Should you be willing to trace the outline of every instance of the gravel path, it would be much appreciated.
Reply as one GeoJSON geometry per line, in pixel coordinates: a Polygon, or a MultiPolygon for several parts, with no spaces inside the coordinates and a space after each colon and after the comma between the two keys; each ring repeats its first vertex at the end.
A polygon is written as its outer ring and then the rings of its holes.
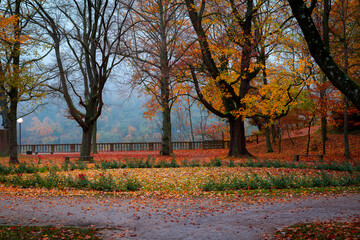
{"type": "Polygon", "coordinates": [[[44,197],[12,196],[0,193],[0,224],[17,225],[37,225],[74,226],[87,227],[92,226],[106,228],[102,232],[104,239],[248,239],[262,239],[273,234],[276,229],[299,222],[336,219],[348,219],[360,214],[360,194],[352,194],[337,196],[321,196],[272,202],[257,204],[251,204],[233,201],[231,202],[218,199],[200,198],[173,198],[169,199],[110,197],[44,197]]]}

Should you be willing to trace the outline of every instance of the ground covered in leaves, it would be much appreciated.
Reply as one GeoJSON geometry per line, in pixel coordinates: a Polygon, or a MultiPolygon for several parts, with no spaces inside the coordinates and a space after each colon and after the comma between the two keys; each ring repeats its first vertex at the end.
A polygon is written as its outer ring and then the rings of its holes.
{"type": "Polygon", "coordinates": [[[357,218],[347,222],[335,221],[334,220],[326,222],[300,223],[290,226],[276,232],[276,239],[302,240],[303,239],[336,239],[340,240],[347,239],[360,239],[360,223],[359,218],[357,218]]]}

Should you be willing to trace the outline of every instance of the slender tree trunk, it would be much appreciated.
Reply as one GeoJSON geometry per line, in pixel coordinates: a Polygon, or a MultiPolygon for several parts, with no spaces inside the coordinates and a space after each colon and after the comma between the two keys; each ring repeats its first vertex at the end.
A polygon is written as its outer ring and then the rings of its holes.
{"type": "MultiPolygon", "coordinates": [[[[266,62],[265,45],[263,44],[261,44],[261,62],[263,66],[262,72],[263,82],[264,85],[268,85],[266,67],[266,62]]],[[[270,128],[268,125],[269,121],[266,119],[265,120],[265,131],[266,141],[267,153],[269,153],[273,152],[272,145],[271,146],[270,128]]]]}
{"type": "Polygon", "coordinates": [[[189,105],[188,108],[189,121],[190,127],[191,141],[193,142],[195,141],[193,129],[192,117],[191,110],[191,105],[189,105]]]}
{"type": "Polygon", "coordinates": [[[265,127],[266,144],[267,149],[267,153],[272,153],[273,151],[271,141],[270,127],[268,126],[265,127]]]}
{"type": "Polygon", "coordinates": [[[312,117],[309,123],[308,128],[308,138],[307,145],[306,154],[309,154],[310,141],[311,139],[310,133],[311,129],[311,125],[314,119],[314,117],[312,117]]]}
{"type": "MultiPolygon", "coordinates": [[[[4,91],[0,88],[0,115],[2,118],[2,127],[3,125],[4,129],[8,129],[9,127],[9,119],[8,115],[9,111],[7,104],[7,97],[4,91]]],[[[0,75],[2,71],[0,68],[0,75]]],[[[1,69],[1,65],[0,67],[1,69]]]]}
{"type": "Polygon", "coordinates": [[[272,139],[272,143],[275,144],[276,144],[276,141],[277,133],[275,124],[274,124],[272,125],[271,126],[272,139]]]}
{"type": "MultiPolygon", "coordinates": [[[[348,57],[349,55],[349,51],[348,40],[346,32],[347,24],[346,25],[347,17],[347,9],[348,7],[347,2],[344,1],[342,7],[342,29],[342,35],[344,59],[344,72],[347,74],[349,67],[349,61],[348,57]]],[[[344,100],[345,104],[344,109],[344,156],[349,159],[350,157],[350,152],[348,134],[348,113],[349,101],[347,97],[345,95],[344,100]]]]}
{"type": "Polygon", "coordinates": [[[348,107],[349,105],[347,97],[345,97],[344,115],[344,156],[349,159],[350,159],[350,150],[349,146],[348,129],[348,107]]]}
{"type": "Polygon", "coordinates": [[[168,155],[172,154],[171,134],[171,113],[170,108],[167,103],[167,107],[163,107],[162,116],[162,142],[160,155],[168,155]]]}
{"type": "MultiPolygon", "coordinates": [[[[326,153],[327,130],[327,98],[325,84],[327,80],[326,76],[327,75],[323,74],[322,87],[321,85],[320,94],[321,116],[321,125],[322,147],[322,152],[324,156],[326,153]]],[[[329,20],[329,16],[331,8],[331,1],[329,0],[324,0],[323,19],[322,23],[323,33],[323,40],[325,48],[326,48],[328,52],[330,48],[329,45],[329,26],[328,24],[329,20]]]]}
{"type": "Polygon", "coordinates": [[[293,146],[294,144],[295,146],[295,144],[290,135],[290,133],[288,125],[287,126],[287,133],[290,140],[293,146]]]}
{"type": "Polygon", "coordinates": [[[278,129],[279,143],[278,150],[279,148],[279,153],[281,153],[281,140],[282,142],[281,130],[280,125],[281,127],[280,121],[279,119],[278,129]]]}
{"type": "Polygon", "coordinates": [[[19,163],[18,159],[17,148],[17,107],[18,103],[17,96],[17,89],[12,88],[10,93],[9,96],[11,98],[10,103],[10,112],[8,113],[9,121],[9,147],[10,163],[17,164],[19,163]]]}
{"type": "Polygon", "coordinates": [[[229,152],[229,156],[239,156],[237,157],[244,156],[252,156],[248,151],[246,148],[245,127],[245,126],[244,122],[241,117],[236,119],[232,118],[229,119],[230,129],[230,135],[229,152]]]}
{"type": "Polygon", "coordinates": [[[326,153],[326,149],[327,133],[327,118],[326,116],[322,116],[321,119],[321,128],[322,144],[322,152],[324,156],[326,153]]]}

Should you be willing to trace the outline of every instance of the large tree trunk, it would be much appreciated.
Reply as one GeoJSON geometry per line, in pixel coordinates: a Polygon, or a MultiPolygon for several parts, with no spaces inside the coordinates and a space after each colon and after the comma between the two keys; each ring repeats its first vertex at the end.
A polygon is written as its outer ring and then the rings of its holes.
{"type": "Polygon", "coordinates": [[[161,94],[162,122],[162,141],[160,155],[168,155],[172,154],[172,145],[171,138],[172,140],[171,131],[171,117],[170,94],[170,80],[169,71],[170,73],[167,47],[166,24],[162,22],[160,29],[161,42],[160,57],[160,62],[161,80],[160,78],[161,90],[160,88],[161,94]]]}
{"type": "Polygon", "coordinates": [[[241,117],[236,119],[232,118],[228,119],[230,126],[230,135],[229,152],[229,156],[243,157],[244,156],[252,156],[248,151],[246,148],[245,127],[244,121],[243,121],[241,117]]]}
{"type": "Polygon", "coordinates": [[[9,147],[10,163],[17,164],[19,163],[18,159],[17,150],[17,103],[17,89],[12,89],[10,94],[8,95],[11,99],[10,106],[10,112],[8,113],[9,123],[9,147]]]}
{"type": "MultiPolygon", "coordinates": [[[[81,148],[80,152],[80,156],[83,157],[85,157],[90,156],[91,152],[92,145],[93,127],[94,127],[93,123],[91,124],[88,123],[88,127],[82,128],[83,131],[81,148]]],[[[84,159],[81,160],[89,160],[84,158],[84,159]]]]}
{"type": "MultiPolygon", "coordinates": [[[[19,163],[17,153],[17,110],[19,99],[19,90],[17,85],[11,87],[9,94],[10,106],[10,110],[8,114],[9,120],[9,145],[10,163],[19,163]]],[[[15,37],[16,41],[13,47],[13,52],[12,61],[13,65],[14,77],[13,81],[17,84],[20,79],[19,73],[20,59],[20,37],[21,33],[20,28],[20,22],[18,19],[14,28],[15,32],[15,37]]],[[[15,13],[20,15],[20,7],[21,1],[17,0],[15,3],[15,13]]]]}

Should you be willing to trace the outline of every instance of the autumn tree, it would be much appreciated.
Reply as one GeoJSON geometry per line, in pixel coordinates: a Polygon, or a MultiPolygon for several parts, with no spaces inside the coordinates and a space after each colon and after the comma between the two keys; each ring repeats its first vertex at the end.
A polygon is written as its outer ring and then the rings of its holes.
{"type": "Polygon", "coordinates": [[[247,156],[251,155],[246,148],[244,118],[241,112],[245,107],[242,100],[248,92],[251,86],[250,84],[260,70],[256,60],[258,53],[255,48],[257,44],[254,40],[254,31],[253,26],[254,16],[259,8],[252,0],[248,0],[243,2],[237,2],[232,0],[228,1],[215,2],[186,0],[186,4],[191,22],[196,34],[199,48],[199,52],[194,54],[194,59],[202,59],[194,64],[190,59],[187,63],[190,69],[193,82],[200,101],[204,104],[207,109],[219,117],[227,119],[230,129],[230,133],[229,156],[247,156]]]}
{"type": "Polygon", "coordinates": [[[71,115],[83,130],[82,141],[80,156],[89,156],[91,151],[91,143],[95,122],[101,114],[104,103],[103,100],[104,88],[112,73],[117,66],[121,63],[124,58],[121,54],[124,53],[123,39],[124,35],[128,29],[127,23],[128,11],[127,4],[119,1],[101,0],[95,1],[87,0],[79,1],[74,0],[63,2],[49,2],[45,4],[41,1],[34,1],[33,4],[38,10],[39,17],[35,21],[48,35],[52,42],[56,61],[55,66],[57,69],[57,80],[50,87],[60,93],[64,99],[71,115]]]}
{"type": "Polygon", "coordinates": [[[298,95],[298,91],[302,91],[300,87],[304,80],[298,77],[302,74],[295,76],[294,73],[299,71],[298,67],[302,65],[294,56],[295,49],[299,44],[294,38],[292,31],[293,27],[293,21],[289,18],[283,5],[276,1],[265,1],[259,8],[254,18],[254,22],[255,40],[258,44],[260,74],[257,75],[252,84],[252,88],[242,101],[246,106],[243,112],[244,116],[253,118],[253,122],[265,132],[267,152],[273,152],[270,135],[272,126],[276,120],[286,115],[298,95]],[[289,63],[288,55],[294,58],[289,63]]]}
{"type": "MultiPolygon", "coordinates": [[[[331,48],[335,60],[346,74],[356,80],[359,85],[360,83],[359,69],[360,71],[359,58],[360,44],[358,39],[360,35],[360,5],[359,1],[349,0],[337,0],[333,2],[332,9],[330,16],[331,24],[331,36],[332,34],[331,48]]],[[[346,96],[344,102],[344,147],[345,145],[344,154],[347,158],[350,158],[350,153],[348,135],[348,113],[349,103],[346,96]]]]}
{"type": "Polygon", "coordinates": [[[128,46],[132,54],[131,59],[132,66],[134,66],[133,83],[140,86],[145,94],[152,97],[146,105],[148,109],[147,116],[152,117],[159,110],[161,111],[162,123],[162,134],[161,155],[170,155],[172,151],[171,136],[171,110],[182,90],[174,72],[189,44],[188,25],[185,19],[185,9],[179,0],[158,0],[154,1],[144,0],[137,0],[133,6],[132,11],[132,16],[133,24],[131,41],[128,41],[128,46]]]}
{"type": "Polygon", "coordinates": [[[303,0],[287,0],[292,10],[292,13],[296,19],[303,33],[312,56],[316,62],[332,84],[348,97],[359,110],[360,108],[360,84],[357,83],[346,74],[339,66],[334,60],[332,56],[326,48],[317,29],[312,17],[312,12],[316,6],[317,0],[311,1],[311,6],[307,6],[303,0]]]}
{"type": "Polygon", "coordinates": [[[41,122],[37,117],[33,117],[32,119],[31,126],[26,130],[30,132],[31,132],[32,137],[36,139],[41,139],[41,143],[43,144],[47,144],[52,143],[57,140],[58,137],[54,136],[54,131],[58,128],[57,124],[52,121],[49,117],[45,117],[41,122]]]}
{"type": "Polygon", "coordinates": [[[35,69],[34,65],[36,54],[35,50],[39,39],[34,36],[30,37],[28,32],[30,30],[30,21],[34,15],[35,10],[28,6],[24,0],[17,0],[12,2],[8,1],[0,4],[0,49],[0,100],[1,114],[3,119],[4,127],[9,128],[10,156],[10,163],[19,163],[17,156],[17,122],[18,106],[21,101],[28,101],[41,98],[44,95],[38,91],[42,85],[42,80],[31,68],[35,69]]]}

